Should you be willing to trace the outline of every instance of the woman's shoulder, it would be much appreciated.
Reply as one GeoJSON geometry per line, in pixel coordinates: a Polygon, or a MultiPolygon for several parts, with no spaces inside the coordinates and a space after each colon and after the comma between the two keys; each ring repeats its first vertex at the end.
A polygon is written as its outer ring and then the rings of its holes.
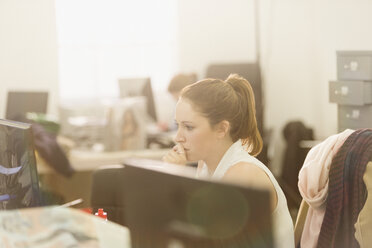
{"type": "Polygon", "coordinates": [[[277,201],[277,195],[276,190],[269,176],[263,169],[256,165],[252,163],[248,162],[238,162],[229,168],[226,172],[223,178],[224,181],[244,186],[267,190],[270,192],[273,204],[272,208],[274,209],[276,205],[277,201]]]}
{"type": "Polygon", "coordinates": [[[264,170],[262,169],[258,166],[252,163],[243,161],[235,164],[228,169],[225,174],[223,178],[227,180],[233,180],[233,182],[245,185],[246,186],[268,187],[272,186],[271,180],[264,170]]]}

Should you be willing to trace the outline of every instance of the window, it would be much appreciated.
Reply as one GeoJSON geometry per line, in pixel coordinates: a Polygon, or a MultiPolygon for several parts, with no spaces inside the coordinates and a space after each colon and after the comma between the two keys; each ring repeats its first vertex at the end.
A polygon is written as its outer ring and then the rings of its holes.
{"type": "Polygon", "coordinates": [[[176,56],[177,1],[171,0],[91,0],[56,0],[56,8],[59,56],[59,73],[60,95],[61,99],[74,98],[114,97],[118,95],[118,78],[151,76],[154,91],[165,89],[176,68],[177,54],[176,56]]]}

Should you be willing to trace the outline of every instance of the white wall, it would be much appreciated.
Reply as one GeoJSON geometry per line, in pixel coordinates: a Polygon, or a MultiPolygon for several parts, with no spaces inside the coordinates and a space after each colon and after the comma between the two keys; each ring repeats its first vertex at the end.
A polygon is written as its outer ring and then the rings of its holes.
{"type": "Polygon", "coordinates": [[[273,162],[273,167],[277,167],[281,162],[283,143],[281,131],[287,120],[298,119],[303,120],[306,125],[313,128],[317,139],[322,139],[337,132],[337,104],[329,103],[328,94],[328,81],[336,79],[336,50],[372,50],[372,36],[369,25],[372,21],[372,1],[364,0],[338,0],[323,1],[319,0],[299,1],[286,0],[276,1],[262,1],[261,16],[263,20],[262,25],[262,64],[264,68],[266,105],[265,119],[267,126],[275,129],[274,141],[276,152],[273,162]]]}
{"type": "Polygon", "coordinates": [[[254,28],[253,4],[252,0],[178,0],[179,20],[179,33],[178,37],[179,45],[179,61],[180,71],[194,72],[198,73],[199,77],[204,77],[207,66],[211,63],[222,62],[239,62],[254,61],[256,57],[255,51],[254,28]]]}
{"type": "MultiPolygon", "coordinates": [[[[302,120],[308,126],[313,128],[317,139],[322,139],[337,132],[337,109],[335,104],[329,103],[328,96],[328,81],[336,78],[336,50],[372,50],[372,36],[370,25],[372,21],[372,1],[366,0],[331,0],[327,1],[317,0],[256,0],[259,2],[261,31],[260,40],[261,64],[263,72],[265,103],[265,127],[274,129],[274,143],[284,144],[280,139],[283,126],[290,120],[302,120]]],[[[195,70],[202,76],[208,63],[223,61],[250,61],[255,60],[253,0],[212,1],[180,0],[180,66],[186,70],[195,70]]],[[[274,162],[279,163],[281,158],[276,157],[274,162]]]]}
{"type": "Polygon", "coordinates": [[[263,66],[265,75],[266,99],[267,106],[266,119],[269,126],[276,126],[284,124],[288,119],[299,118],[315,128],[318,137],[324,137],[337,132],[337,113],[336,104],[329,103],[328,96],[328,81],[336,78],[336,50],[372,50],[372,34],[369,27],[372,22],[372,1],[364,0],[320,1],[322,0],[300,1],[285,0],[277,1],[266,1],[262,7],[263,28],[262,39],[263,66]]]}
{"type": "Polygon", "coordinates": [[[58,98],[57,67],[57,49],[55,19],[54,1],[48,0],[0,0],[0,118],[5,117],[6,97],[8,90],[29,90],[36,91],[41,90],[50,92],[48,110],[49,113],[55,113],[58,98]]]}

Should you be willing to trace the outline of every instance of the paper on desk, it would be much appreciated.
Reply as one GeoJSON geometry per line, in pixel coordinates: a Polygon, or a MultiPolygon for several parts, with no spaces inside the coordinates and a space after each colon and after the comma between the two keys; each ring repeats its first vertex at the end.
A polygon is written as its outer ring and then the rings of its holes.
{"type": "Polygon", "coordinates": [[[0,211],[0,248],[47,248],[51,247],[56,248],[79,247],[85,248],[101,248],[130,247],[129,231],[126,228],[116,224],[71,208],[45,207],[47,208],[33,208],[18,210],[0,211]]]}

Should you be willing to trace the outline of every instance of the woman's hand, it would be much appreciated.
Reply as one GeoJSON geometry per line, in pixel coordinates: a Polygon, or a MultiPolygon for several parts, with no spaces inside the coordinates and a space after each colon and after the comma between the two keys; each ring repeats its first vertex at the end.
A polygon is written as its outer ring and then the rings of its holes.
{"type": "Polygon", "coordinates": [[[177,164],[186,164],[187,160],[187,159],[184,148],[183,147],[181,144],[178,144],[174,146],[171,151],[170,151],[161,159],[165,162],[177,164]]]}

